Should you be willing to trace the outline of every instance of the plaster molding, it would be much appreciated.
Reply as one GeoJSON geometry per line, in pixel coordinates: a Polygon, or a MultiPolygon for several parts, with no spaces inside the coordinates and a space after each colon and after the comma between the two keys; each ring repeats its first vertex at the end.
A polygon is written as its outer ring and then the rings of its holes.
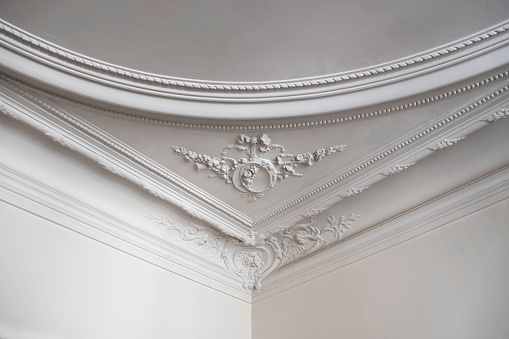
{"type": "Polygon", "coordinates": [[[273,272],[265,281],[263,290],[253,292],[253,303],[287,289],[345,266],[424,233],[453,221],[499,201],[509,198],[509,166],[505,166],[451,191],[424,203],[402,214],[381,223],[374,225],[360,233],[341,241],[335,243],[324,251],[317,252],[312,256],[308,256],[292,265],[287,265],[273,272]]]}
{"type": "Polygon", "coordinates": [[[170,241],[188,252],[203,258],[226,269],[226,267],[223,261],[224,252],[227,251],[226,247],[232,242],[239,242],[238,239],[226,236],[221,232],[210,227],[199,225],[190,220],[188,228],[183,226],[173,218],[164,216],[158,216],[151,214],[144,215],[148,221],[161,230],[161,238],[170,241]]]}
{"type": "MultiPolygon", "coordinates": [[[[166,239],[151,236],[132,225],[125,224],[71,198],[57,192],[6,168],[0,166],[0,200],[16,206],[53,222],[57,225],[67,228],[162,268],[247,302],[251,301],[250,293],[246,292],[240,285],[236,276],[232,274],[221,265],[213,264],[197,259],[189,250],[185,250],[166,239]]],[[[182,234],[185,239],[186,234],[182,234]]]]}
{"type": "Polygon", "coordinates": [[[509,24],[505,22],[446,45],[412,56],[388,63],[362,69],[335,74],[280,82],[253,83],[209,82],[202,80],[194,80],[144,72],[108,63],[76,53],[27,32],[3,20],[0,20],[0,38],[11,48],[9,39],[16,43],[18,48],[22,48],[29,57],[49,58],[56,59],[67,72],[73,72],[82,77],[86,76],[100,79],[107,75],[121,79],[126,82],[170,89],[180,89],[196,91],[241,93],[246,92],[282,91],[309,87],[323,87],[327,85],[347,82],[362,78],[370,78],[382,74],[392,73],[416,65],[425,64],[442,59],[446,56],[453,55],[459,51],[474,48],[482,42],[488,41],[494,37],[504,35],[509,29],[509,24]]]}
{"type": "Polygon", "coordinates": [[[491,123],[496,122],[509,116],[509,109],[505,108],[503,108],[498,111],[494,113],[493,113],[486,118],[481,120],[481,121],[491,123]]]}
{"type": "Polygon", "coordinates": [[[359,120],[376,118],[430,104],[462,94],[503,79],[509,75],[509,71],[505,71],[500,73],[452,90],[431,96],[382,109],[365,113],[333,118],[299,122],[285,121],[285,123],[263,124],[254,124],[250,125],[242,124],[242,121],[238,121],[234,124],[208,123],[184,122],[169,119],[149,117],[149,118],[139,115],[106,109],[96,106],[84,103],[23,83],[16,79],[0,73],[0,76],[11,82],[15,82],[20,86],[27,87],[31,90],[39,92],[57,101],[94,111],[98,113],[116,118],[142,123],[172,128],[180,128],[196,130],[244,131],[257,131],[282,130],[308,128],[330,125],[341,124],[359,120]]]}
{"type": "Polygon", "coordinates": [[[302,177],[304,175],[296,172],[296,168],[300,165],[312,166],[316,162],[320,161],[327,156],[343,151],[345,145],[331,146],[325,149],[319,149],[313,152],[298,154],[284,153],[286,149],[281,145],[272,143],[267,134],[263,134],[256,137],[251,137],[241,133],[234,144],[224,147],[221,158],[196,153],[179,146],[172,146],[173,150],[188,161],[194,162],[194,171],[209,170],[216,174],[208,177],[218,176],[223,179],[229,184],[247,196],[248,202],[253,202],[262,197],[264,192],[276,186],[279,182],[292,176],[302,177]],[[246,152],[248,158],[235,159],[226,155],[229,149],[246,152]],[[272,161],[264,158],[257,153],[266,153],[279,148],[279,154],[272,161]]]}
{"type": "Polygon", "coordinates": [[[12,110],[7,107],[4,103],[0,101],[0,112],[1,112],[7,116],[15,120],[19,120],[19,119],[12,111],[12,110]]]}
{"type": "Polygon", "coordinates": [[[360,216],[352,214],[337,218],[332,216],[327,219],[327,224],[317,228],[316,216],[326,209],[317,209],[309,212],[305,217],[305,222],[289,226],[280,226],[277,232],[267,236],[251,234],[253,239],[252,243],[242,242],[235,238],[226,236],[222,233],[209,227],[198,225],[191,220],[188,227],[183,227],[175,218],[145,214],[146,219],[154,226],[159,228],[162,232],[161,237],[171,242],[185,250],[204,259],[228,269],[232,274],[240,278],[242,287],[247,290],[260,290],[262,286],[261,281],[273,271],[286,263],[324,248],[330,244],[341,240],[344,234],[360,216]]]}
{"type": "MultiPolygon", "coordinates": [[[[273,211],[268,211],[264,216],[254,221],[223,204],[212,197],[202,193],[192,185],[176,177],[160,166],[127,146],[112,139],[85,121],[65,111],[54,107],[52,101],[45,98],[39,98],[36,91],[25,89],[23,83],[16,81],[10,81],[5,77],[0,77],[0,83],[56,118],[70,124],[108,149],[102,156],[109,159],[121,169],[126,167],[113,158],[110,150],[132,160],[148,172],[129,174],[130,170],[126,168],[121,171],[127,180],[146,190],[141,181],[152,182],[160,191],[165,200],[176,206],[182,206],[183,202],[180,196],[153,177],[146,177],[150,171],[157,176],[176,184],[177,188],[183,188],[186,192],[235,220],[236,222],[227,221],[221,216],[212,211],[202,214],[200,218],[228,234],[240,239],[250,242],[249,228],[255,227],[281,213],[326,190],[331,190],[333,186],[341,183],[355,175],[358,181],[366,185],[371,185],[377,181],[369,169],[390,155],[394,164],[401,163],[408,161],[414,162],[419,159],[405,158],[406,152],[399,152],[427,135],[436,133],[471,111],[481,108],[485,104],[490,103],[509,89],[507,85],[501,84],[499,88],[492,91],[459,110],[446,113],[434,124],[392,146],[376,156],[368,158],[364,161],[344,170],[342,174],[331,179],[327,179],[324,183],[284,205],[275,207],[273,211]],[[238,222],[246,228],[241,229],[237,223],[238,222]],[[402,154],[399,156],[393,158],[394,154],[402,154]],[[361,176],[357,175],[360,171],[364,172],[361,176]]],[[[77,151],[96,161],[96,152],[91,152],[88,148],[84,150],[78,149],[77,151]]],[[[466,135],[476,129],[486,125],[481,123],[472,125],[472,129],[462,134],[466,135]]],[[[315,203],[330,206],[332,202],[324,202],[321,196],[315,203]]],[[[39,130],[43,127],[30,121],[23,121],[39,130]]],[[[429,146],[423,145],[416,148],[417,152],[429,146]]],[[[419,154],[420,158],[427,156],[430,152],[419,154]]],[[[197,204],[187,202],[186,205],[193,206],[197,204]]],[[[263,228],[264,233],[269,230],[263,228]]],[[[305,203],[301,206],[307,207],[305,203]]]]}
{"type": "MultiPolygon", "coordinates": [[[[82,136],[76,136],[39,114],[24,107],[15,108],[7,103],[8,98],[0,94],[0,101],[9,112],[14,111],[19,120],[38,130],[44,131],[46,135],[63,146],[68,147],[99,164],[105,169],[120,176],[161,199],[181,208],[184,204],[190,206],[194,204],[190,202],[182,195],[159,184],[150,176],[133,168],[122,165],[98,145],[93,145],[83,141],[82,136]]],[[[69,123],[104,146],[120,152],[133,160],[147,169],[160,175],[166,179],[171,178],[170,174],[150,163],[145,157],[133,150],[121,145],[104,134],[99,132],[88,123],[69,113],[62,111],[43,101],[34,95],[19,88],[10,87],[44,111],[69,123]]],[[[200,218],[228,235],[241,239],[249,233],[237,224],[209,210],[203,209],[194,209],[200,218]]],[[[251,226],[250,222],[236,216],[237,222],[244,222],[246,227],[251,226]]],[[[233,213],[223,208],[226,215],[232,215],[233,213]]],[[[193,189],[189,188],[190,194],[197,195],[193,189]]]]}
{"type": "Polygon", "coordinates": [[[44,135],[49,137],[50,138],[54,141],[57,142],[63,146],[68,148],[72,150],[74,150],[74,149],[68,140],[62,135],[57,132],[51,132],[47,129],[42,129],[42,131],[44,135]]]}
{"type": "Polygon", "coordinates": [[[380,173],[381,174],[384,176],[390,176],[401,172],[406,169],[415,164],[416,163],[408,163],[410,164],[406,164],[402,165],[398,164],[392,166],[380,173]]]}
{"type": "Polygon", "coordinates": [[[345,198],[356,195],[362,192],[370,187],[371,186],[367,186],[359,188],[353,187],[347,190],[340,194],[339,193],[339,197],[344,198],[345,198]]]}
{"type": "Polygon", "coordinates": [[[441,150],[447,148],[456,144],[460,141],[466,138],[467,137],[460,137],[462,138],[450,139],[445,139],[439,142],[428,148],[428,149],[432,151],[436,151],[441,150]]]}
{"type": "Polygon", "coordinates": [[[124,178],[124,176],[121,172],[121,169],[115,165],[115,164],[101,156],[97,155],[95,158],[96,162],[103,168],[114,174],[124,178]]]}
{"type": "MultiPolygon", "coordinates": [[[[471,112],[494,100],[509,90],[509,85],[504,85],[458,110],[453,111],[447,114],[437,122],[416,133],[412,136],[407,138],[395,145],[374,156],[350,169],[346,169],[342,174],[312,190],[304,194],[288,203],[270,212],[265,216],[254,221],[253,226],[258,225],[294,206],[301,203],[315,195],[322,192],[362,171],[366,172],[367,169],[385,159],[398,153],[429,135],[435,133],[449,126],[454,122],[471,112]]],[[[421,153],[419,157],[409,162],[412,164],[430,154],[421,152],[427,148],[422,146],[416,150],[421,153]]],[[[474,130],[484,127],[478,123],[478,120],[471,120],[471,128],[466,134],[473,132],[474,130]]],[[[364,182],[372,184],[380,179],[364,178],[364,182]]],[[[387,169],[387,174],[379,173],[382,177],[386,177],[390,175],[391,170],[387,169]]],[[[400,157],[400,160],[392,160],[395,161],[408,161],[408,156],[406,159],[400,157]]],[[[395,163],[391,166],[405,166],[400,164],[395,163]]],[[[397,168],[393,170],[397,171],[397,168]]]]}

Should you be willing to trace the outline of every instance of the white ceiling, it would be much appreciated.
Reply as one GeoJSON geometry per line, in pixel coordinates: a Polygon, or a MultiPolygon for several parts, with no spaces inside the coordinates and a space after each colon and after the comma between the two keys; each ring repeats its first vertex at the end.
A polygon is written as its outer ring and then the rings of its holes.
{"type": "MultiPolygon", "coordinates": [[[[107,170],[142,189],[131,199],[145,199],[147,191],[166,203],[171,210],[202,220],[210,237],[219,237],[224,244],[240,239],[225,261],[218,260],[214,265],[224,265],[248,289],[259,288],[260,279],[317,250],[307,242],[301,250],[297,230],[289,236],[279,226],[296,225],[310,233],[316,219],[310,215],[326,209],[330,215],[343,216],[359,226],[349,237],[370,229],[383,218],[389,218],[402,211],[387,212],[368,207],[386,204],[386,197],[375,189],[387,180],[385,191],[399,186],[398,173],[416,167],[426,176],[425,158],[467,140],[472,133],[490,124],[486,119],[506,116],[509,65],[509,1],[407,1],[305,2],[190,1],[174,2],[152,1],[142,4],[132,1],[4,1],[0,2],[1,111],[51,136],[55,141],[100,164],[107,170]],[[239,134],[258,139],[264,134],[285,149],[284,154],[310,153],[333,146],[345,146],[310,166],[298,165],[298,175],[275,181],[269,190],[262,178],[263,195],[250,202],[238,181],[231,183],[215,176],[210,168],[195,172],[193,163],[175,152],[174,146],[220,159],[224,147],[235,144],[239,134]],[[246,247],[260,252],[265,266],[259,270],[260,277],[246,283],[238,256],[246,247]],[[292,239],[295,253],[278,254],[276,247],[285,245],[285,239],[292,239]],[[355,211],[369,210],[360,220],[355,211]]],[[[281,150],[276,148],[251,159],[242,151],[229,149],[225,156],[248,161],[267,159],[280,174],[284,167],[274,163],[281,150]]],[[[417,184],[421,193],[430,199],[444,194],[443,187],[454,190],[457,186],[417,184]]],[[[460,183],[467,184],[481,172],[469,173],[460,183]]],[[[411,201],[422,202],[414,191],[411,201]]],[[[318,221],[326,223],[325,214],[319,214],[318,221]]]]}

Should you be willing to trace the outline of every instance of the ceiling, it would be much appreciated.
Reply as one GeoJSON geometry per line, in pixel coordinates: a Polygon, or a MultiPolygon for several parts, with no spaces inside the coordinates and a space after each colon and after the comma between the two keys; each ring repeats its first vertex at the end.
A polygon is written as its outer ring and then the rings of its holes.
{"type": "MultiPolygon", "coordinates": [[[[446,163],[437,156],[468,142],[471,134],[507,116],[509,61],[509,3],[505,1],[393,1],[344,3],[335,1],[306,2],[284,1],[151,1],[142,5],[132,1],[4,1],[0,2],[0,76],[2,112],[30,126],[104,168],[106,178],[114,176],[141,188],[128,199],[145,199],[149,192],[173,213],[191,221],[188,228],[153,215],[146,218],[145,224],[158,224],[167,233],[156,235],[183,248],[188,255],[202,257],[195,265],[226,271],[227,278],[216,278],[251,296],[262,293],[262,280],[293,265],[315,265],[312,259],[361,233],[375,234],[374,226],[453,190],[507,164],[490,162],[490,167],[465,170],[464,175],[437,185],[425,185],[417,178],[428,177],[431,161],[446,163]],[[385,193],[402,186],[407,170],[409,174],[407,204],[398,201],[398,208],[378,209],[372,206],[387,204],[385,193]],[[203,245],[216,256],[203,256],[203,245]]],[[[135,225],[133,232],[149,232],[143,226],[135,225]]],[[[108,207],[91,206],[108,213],[108,207]]]]}

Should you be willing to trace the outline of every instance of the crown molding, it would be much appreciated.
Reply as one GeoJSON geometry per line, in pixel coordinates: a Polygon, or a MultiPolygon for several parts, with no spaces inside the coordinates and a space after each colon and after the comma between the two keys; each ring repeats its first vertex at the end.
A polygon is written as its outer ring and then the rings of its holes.
{"type": "Polygon", "coordinates": [[[321,250],[292,262],[276,270],[266,278],[262,289],[254,292],[252,302],[256,302],[310,280],[372,255],[432,230],[443,226],[450,222],[461,218],[498,202],[509,199],[509,164],[486,175],[476,179],[462,186],[381,223],[372,226],[362,232],[326,247],[321,250]]]}
{"type": "Polygon", "coordinates": [[[92,208],[27,178],[0,165],[0,200],[51,221],[58,225],[69,229],[172,272],[204,285],[222,292],[246,302],[251,302],[250,293],[246,292],[240,285],[237,277],[223,267],[200,260],[196,260],[195,255],[169,242],[163,237],[159,238],[151,236],[132,226],[110,217],[92,208]]]}
{"type": "Polygon", "coordinates": [[[452,146],[468,135],[489,124],[490,117],[504,115],[509,104],[506,93],[509,89],[508,83],[502,83],[496,90],[483,93],[462,107],[443,113],[433,125],[417,130],[377,153],[371,154],[359,163],[343,170],[341,174],[326,180],[299,197],[276,207],[265,216],[254,221],[253,225],[261,232],[269,231],[268,221],[275,223],[295,222],[292,216],[280,218],[275,217],[290,208],[295,208],[293,214],[303,213],[308,209],[319,207],[329,207],[348,197],[335,194],[326,194],[327,191],[347,190],[349,185],[356,187],[368,187],[383,179],[403,171],[436,151],[434,147],[445,139],[455,140],[448,146],[452,146]],[[489,117],[479,119],[479,115],[489,117]],[[312,201],[312,205],[308,204],[307,201],[312,201]]]}
{"type": "Polygon", "coordinates": [[[106,134],[87,122],[72,114],[58,109],[29,92],[17,87],[9,86],[19,95],[29,103],[36,106],[32,107],[21,104],[14,99],[14,94],[8,95],[0,92],[0,111],[12,118],[24,123],[47,136],[62,145],[95,162],[103,168],[155,196],[185,211],[190,215],[195,216],[230,236],[242,239],[248,236],[251,225],[247,217],[189,183],[185,182],[177,176],[133,149],[106,134]],[[206,203],[198,205],[196,198],[206,203]],[[172,182],[171,186],[164,182],[172,182]]]}
{"type": "Polygon", "coordinates": [[[313,103],[313,114],[322,114],[362,107],[399,99],[464,80],[501,66],[507,63],[509,23],[505,22],[431,51],[370,68],[334,75],[276,83],[258,84],[241,84],[197,82],[141,72],[106,63],[69,51],[26,32],[2,20],[0,26],[0,61],[5,69],[67,92],[118,106],[126,106],[135,110],[197,118],[245,119],[291,117],[310,115],[310,111],[303,102],[313,103]]]}
{"type": "MultiPolygon", "coordinates": [[[[0,83],[38,107],[39,110],[26,109],[4,95],[1,96],[4,103],[1,110],[4,114],[27,123],[63,146],[67,147],[91,159],[107,170],[132,183],[153,195],[185,211],[191,216],[195,216],[232,237],[251,243],[253,230],[259,233],[272,233],[279,224],[290,224],[298,222],[301,215],[312,209],[329,207],[346,198],[336,193],[350,188],[370,186],[388,176],[399,172],[434,152],[432,148],[445,138],[452,140],[459,139],[488,124],[487,119],[480,119],[478,115],[499,116],[506,111],[504,95],[509,88],[506,80],[475,98],[470,103],[460,108],[443,113],[436,123],[423,129],[416,130],[388,147],[370,155],[360,162],[342,170],[339,174],[318,184],[307,192],[268,211],[260,218],[253,220],[169,171],[152,160],[68,111],[59,108],[43,95],[39,96],[36,88],[2,75],[0,79],[0,83]],[[74,128],[69,130],[68,125],[74,128]]],[[[477,88],[495,80],[503,80],[509,72],[504,72],[462,88],[477,88]]],[[[455,89],[447,93],[456,93],[455,89]]]]}
{"type": "Polygon", "coordinates": [[[363,113],[337,116],[320,119],[314,119],[306,121],[297,118],[293,119],[286,119],[282,122],[267,124],[245,124],[242,120],[227,124],[220,122],[207,122],[200,123],[195,119],[191,119],[190,122],[183,122],[171,118],[159,117],[148,117],[135,113],[127,113],[124,111],[106,109],[93,104],[89,104],[60,95],[31,85],[18,80],[5,74],[0,73],[0,77],[19,86],[41,94],[57,102],[93,111],[97,113],[115,118],[152,125],[170,128],[178,128],[196,130],[231,131],[261,131],[284,130],[310,128],[348,123],[361,120],[377,118],[427,105],[434,104],[447,99],[476,90],[484,86],[506,79],[509,74],[509,71],[501,71],[501,72],[444,92],[436,93],[430,96],[422,96],[415,100],[405,101],[399,104],[376,110],[363,113]]]}
{"type": "Polygon", "coordinates": [[[312,210],[301,217],[305,219],[297,224],[279,227],[277,231],[247,244],[204,225],[199,225],[197,219],[192,216],[185,220],[186,225],[176,218],[146,214],[147,222],[162,231],[159,237],[150,236],[133,226],[122,222],[14,172],[0,165],[0,200],[46,219],[143,260],[244,301],[255,302],[295,285],[326,273],[445,224],[449,221],[458,219],[488,205],[509,198],[509,166],[504,167],[427,202],[386,222],[380,223],[352,236],[342,239],[356,223],[360,216],[353,214],[337,218],[331,215],[324,224],[315,218],[327,209],[312,210]]]}

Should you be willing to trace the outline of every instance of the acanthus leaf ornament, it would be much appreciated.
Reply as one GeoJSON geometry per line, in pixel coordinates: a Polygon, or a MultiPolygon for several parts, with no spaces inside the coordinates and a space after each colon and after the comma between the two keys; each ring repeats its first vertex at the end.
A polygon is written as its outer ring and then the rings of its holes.
{"type": "Polygon", "coordinates": [[[19,120],[19,118],[15,115],[12,112],[3,102],[0,102],[0,112],[1,112],[7,116],[15,120],[19,120]]]}
{"type": "Polygon", "coordinates": [[[454,145],[465,138],[466,137],[460,137],[462,138],[450,139],[445,139],[439,142],[428,148],[428,150],[435,151],[436,151],[447,148],[454,145]]]}
{"type": "Polygon", "coordinates": [[[496,122],[509,116],[509,109],[507,108],[503,108],[494,113],[493,113],[486,118],[485,118],[480,121],[491,123],[496,122]]]}
{"type": "Polygon", "coordinates": [[[221,157],[214,157],[190,151],[183,147],[177,146],[171,146],[178,155],[184,156],[186,160],[194,162],[195,171],[204,170],[214,171],[215,175],[209,175],[220,177],[241,192],[242,196],[247,196],[248,202],[253,202],[262,197],[264,192],[276,186],[279,182],[292,176],[302,176],[303,174],[297,172],[297,166],[302,165],[310,166],[326,157],[335,153],[343,151],[345,145],[338,145],[323,149],[319,149],[313,152],[294,154],[284,153],[286,149],[281,145],[272,143],[267,134],[263,134],[256,137],[250,137],[244,134],[240,134],[235,143],[224,147],[221,157]],[[237,159],[226,156],[227,151],[231,149],[246,152],[247,158],[237,159]],[[261,153],[266,153],[275,149],[279,149],[279,154],[272,160],[262,158],[261,153]]]}
{"type": "Polygon", "coordinates": [[[370,187],[371,186],[367,186],[359,188],[353,187],[339,194],[339,197],[344,198],[345,198],[356,195],[362,192],[370,187]]]}
{"type": "Polygon", "coordinates": [[[384,176],[390,176],[403,171],[404,170],[415,164],[416,163],[411,163],[407,164],[403,164],[405,165],[397,164],[392,166],[387,169],[381,173],[380,174],[384,176]]]}
{"type": "Polygon", "coordinates": [[[161,237],[170,243],[204,259],[224,267],[235,276],[241,279],[243,288],[247,290],[261,289],[261,281],[276,269],[297,258],[311,254],[316,250],[341,240],[344,234],[360,216],[352,213],[338,218],[331,216],[327,219],[327,225],[317,226],[316,216],[327,208],[316,208],[302,215],[307,221],[289,226],[280,226],[278,230],[266,237],[252,231],[241,240],[223,233],[208,226],[198,225],[194,221],[189,221],[189,226],[182,225],[173,218],[151,214],[145,214],[146,218],[162,231],[161,237]]]}

